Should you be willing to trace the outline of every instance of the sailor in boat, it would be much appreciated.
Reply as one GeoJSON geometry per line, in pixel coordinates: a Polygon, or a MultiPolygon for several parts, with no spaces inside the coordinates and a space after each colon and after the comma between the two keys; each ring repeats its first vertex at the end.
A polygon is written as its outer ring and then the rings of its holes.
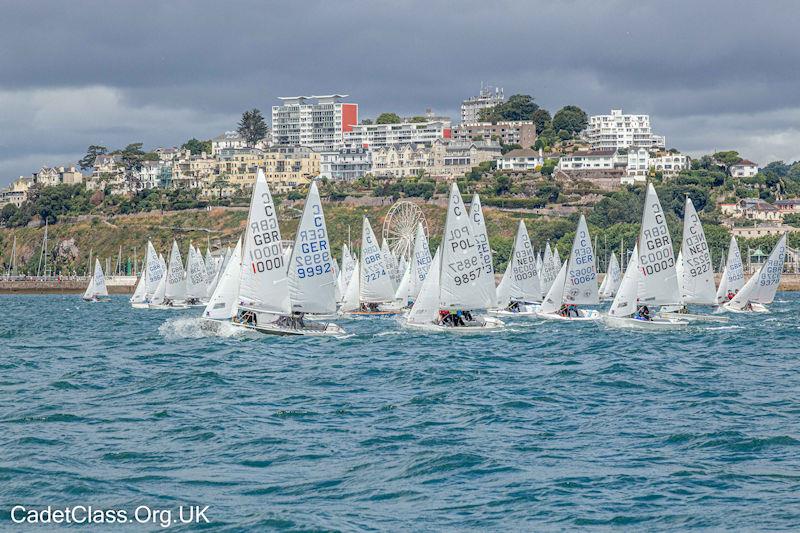
{"type": "Polygon", "coordinates": [[[732,300],[735,296],[738,291],[738,290],[735,291],[729,290],[726,297],[728,302],[729,301],[732,300]]]}
{"type": "Polygon", "coordinates": [[[240,309],[234,319],[234,321],[243,325],[250,326],[257,326],[257,320],[256,313],[252,311],[240,309]]]}
{"type": "Polygon", "coordinates": [[[200,299],[195,297],[190,297],[192,298],[187,298],[186,303],[188,305],[198,305],[202,303],[200,299]]]}
{"type": "Polygon", "coordinates": [[[360,310],[364,312],[377,312],[381,309],[379,309],[379,304],[377,303],[362,303],[360,307],[360,310]]]}
{"type": "Polygon", "coordinates": [[[634,319],[638,320],[647,321],[651,321],[652,319],[648,306],[644,305],[639,305],[636,312],[634,315],[634,319]]]}
{"type": "Polygon", "coordinates": [[[305,328],[304,317],[305,313],[299,312],[293,312],[291,316],[282,316],[275,322],[280,326],[285,328],[296,329],[301,329],[305,328]]]}
{"type": "Polygon", "coordinates": [[[509,304],[507,310],[513,313],[517,313],[520,312],[520,302],[518,301],[514,301],[509,304]]]}

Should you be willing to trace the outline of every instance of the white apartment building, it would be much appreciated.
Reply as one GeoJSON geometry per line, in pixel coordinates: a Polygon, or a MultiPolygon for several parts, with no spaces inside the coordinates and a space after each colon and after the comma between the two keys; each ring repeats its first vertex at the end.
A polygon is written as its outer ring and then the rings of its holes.
{"type": "Polygon", "coordinates": [[[497,165],[499,170],[522,171],[534,171],[537,167],[541,167],[544,163],[544,159],[541,151],[537,151],[530,149],[517,149],[509,152],[502,156],[498,161],[497,165]]]}
{"type": "Polygon", "coordinates": [[[620,156],[616,150],[612,149],[598,149],[600,150],[583,151],[579,151],[562,156],[558,164],[558,168],[563,171],[578,170],[611,170],[627,165],[627,156],[620,156]]]}
{"type": "Polygon", "coordinates": [[[336,151],[320,153],[320,176],[328,179],[340,181],[352,181],[364,176],[370,172],[372,163],[372,155],[370,151],[362,147],[348,147],[336,151]]]}
{"type": "Polygon", "coordinates": [[[652,172],[660,172],[664,178],[672,178],[678,175],[680,171],[690,168],[690,158],[685,155],[677,153],[665,153],[661,155],[654,155],[644,148],[629,150],[627,154],[627,165],[625,174],[621,179],[621,184],[630,184],[646,181],[648,175],[652,172]]]}
{"type": "Polygon", "coordinates": [[[751,161],[747,160],[743,160],[738,163],[731,166],[730,169],[731,175],[732,177],[741,178],[753,177],[758,173],[759,169],[758,165],[751,161]]]}
{"type": "Polygon", "coordinates": [[[480,110],[492,107],[505,101],[503,88],[487,86],[482,87],[478,96],[474,96],[462,101],[461,108],[461,123],[471,123],[480,121],[479,114],[480,110]]]}
{"type": "Polygon", "coordinates": [[[352,126],[352,130],[344,134],[344,138],[347,145],[354,145],[372,149],[399,144],[431,143],[437,140],[451,139],[451,130],[445,122],[433,121],[431,122],[406,122],[391,124],[360,124],[352,126]]]}
{"type": "Polygon", "coordinates": [[[211,153],[212,157],[217,156],[223,149],[241,149],[246,147],[246,140],[236,131],[227,131],[211,140],[211,153]]]}
{"type": "Polygon", "coordinates": [[[595,115],[590,117],[585,137],[594,149],[645,148],[650,149],[665,148],[665,140],[663,136],[653,135],[651,128],[649,115],[624,115],[621,109],[612,109],[610,115],[595,115]]]}
{"type": "Polygon", "coordinates": [[[272,107],[272,143],[279,145],[306,146],[318,151],[330,151],[337,150],[344,145],[343,135],[358,124],[358,105],[353,103],[343,103],[341,100],[349,95],[335,95],[279,97],[283,105],[272,107]]]}

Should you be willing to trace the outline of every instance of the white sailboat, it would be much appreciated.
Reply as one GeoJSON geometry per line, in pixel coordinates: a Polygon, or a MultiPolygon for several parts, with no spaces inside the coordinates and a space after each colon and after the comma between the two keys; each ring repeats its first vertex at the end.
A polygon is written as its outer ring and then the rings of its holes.
{"type": "Polygon", "coordinates": [[[676,270],[682,305],[662,308],[659,314],[665,317],[693,321],[706,321],[723,322],[728,321],[727,317],[689,313],[687,304],[715,306],[716,300],[716,288],[711,255],[706,239],[703,228],[692,201],[687,197],[685,203],[682,242],[676,265],[676,270]]]}
{"type": "Polygon", "coordinates": [[[537,262],[524,221],[520,220],[518,227],[512,252],[506,270],[500,283],[497,288],[497,307],[489,310],[489,314],[501,316],[535,316],[542,298],[542,294],[538,272],[536,268],[537,262]]]}
{"type": "Polygon", "coordinates": [[[241,265],[242,259],[242,242],[240,238],[236,245],[226,266],[204,310],[203,317],[204,318],[216,321],[231,321],[237,314],[238,309],[237,304],[238,292],[242,269],[241,265]]]}
{"type": "Polygon", "coordinates": [[[539,270],[540,276],[540,284],[543,294],[546,294],[550,289],[556,278],[558,271],[556,268],[555,262],[551,247],[549,242],[547,242],[542,259],[542,265],[539,270]]]}
{"type": "Polygon", "coordinates": [[[554,246],[553,249],[553,259],[555,267],[556,270],[560,270],[562,265],[562,262],[559,253],[558,248],[554,246]]]}
{"type": "MultiPolygon", "coordinates": [[[[307,284],[296,280],[315,277],[324,284],[315,281],[311,284],[319,289],[325,284],[333,301],[332,271],[330,267],[330,253],[322,254],[323,246],[329,251],[320,204],[313,201],[306,206],[297,234],[301,246],[293,246],[291,276],[287,269],[285,253],[281,245],[281,236],[274,201],[269,189],[263,169],[259,169],[253,189],[242,253],[242,261],[237,303],[237,313],[232,321],[234,325],[263,333],[281,335],[320,335],[341,334],[341,328],[332,324],[319,324],[303,320],[303,312],[294,309],[312,310],[314,296],[306,292],[307,284]],[[293,305],[292,297],[293,292],[298,303],[293,305]],[[290,289],[290,277],[294,280],[290,289]]],[[[309,195],[317,190],[312,186],[309,195]]]]}
{"type": "Polygon", "coordinates": [[[642,329],[660,329],[680,327],[688,325],[687,321],[661,317],[652,317],[649,310],[651,306],[666,305],[675,305],[681,303],[675,267],[675,259],[665,214],[652,184],[648,184],[640,232],[637,243],[616,296],[607,315],[603,317],[607,325],[614,327],[642,329]]]}
{"type": "Polygon", "coordinates": [[[736,294],[731,300],[722,306],[724,310],[738,313],[755,312],[765,313],[769,312],[766,305],[772,303],[779,286],[784,265],[786,249],[786,234],[784,234],[773,249],[766,261],[759,269],[736,294]]]}
{"type": "Polygon", "coordinates": [[[735,295],[744,285],[744,269],[738,244],[734,236],[732,236],[729,246],[726,263],[716,295],[716,303],[720,305],[732,299],[735,295]]]}
{"type": "Polygon", "coordinates": [[[385,263],[383,254],[368,219],[364,216],[362,228],[361,255],[353,274],[341,309],[343,313],[359,316],[377,316],[399,314],[401,305],[395,300],[395,287],[385,263]],[[357,294],[357,298],[353,298],[353,294],[357,294]]]}
{"type": "Polygon", "coordinates": [[[83,300],[92,302],[109,301],[107,297],[108,295],[105,278],[99,259],[96,258],[95,263],[94,272],[82,297],[83,300]]]}
{"type": "Polygon", "coordinates": [[[480,277],[476,280],[478,288],[482,294],[486,294],[489,298],[487,308],[492,307],[497,300],[495,281],[495,274],[491,250],[487,231],[485,221],[479,196],[475,193],[470,204],[469,213],[469,217],[471,221],[475,232],[474,236],[480,259],[479,263],[483,270],[480,277]]]}
{"type": "Polygon", "coordinates": [[[384,239],[381,246],[381,253],[383,258],[384,264],[387,269],[394,290],[396,291],[400,281],[400,276],[397,262],[389,247],[388,242],[384,239]]]}
{"type": "Polygon", "coordinates": [[[600,304],[597,282],[594,251],[585,218],[582,214],[579,220],[570,255],[567,261],[562,265],[554,282],[543,301],[537,315],[542,318],[553,320],[586,321],[600,320],[600,313],[595,310],[578,309],[576,305],[596,305],[600,304]]]}
{"type": "Polygon", "coordinates": [[[186,281],[186,273],[178,246],[176,241],[173,241],[169,262],[164,280],[164,291],[160,299],[156,297],[149,307],[153,309],[184,309],[188,308],[186,301],[187,288],[186,281]]]}
{"type": "MultiPolygon", "coordinates": [[[[488,264],[491,265],[491,254],[484,230],[480,229],[476,220],[467,213],[457,185],[453,183],[451,188],[441,250],[437,252],[419,294],[412,307],[405,324],[410,327],[431,331],[478,332],[496,330],[504,327],[504,323],[493,317],[478,316],[477,310],[490,308],[495,304],[496,298],[493,276],[487,273],[486,254],[488,250],[488,264]]],[[[475,204],[473,199],[473,214],[480,212],[475,210],[475,204]]]]}
{"type": "Polygon", "coordinates": [[[165,271],[157,253],[149,240],[146,247],[146,252],[144,265],[140,280],[133,297],[130,300],[132,308],[139,309],[147,309],[152,301],[159,283],[165,277],[165,271]],[[140,286],[143,287],[144,293],[140,294],[140,286]]]}
{"type": "Polygon", "coordinates": [[[600,300],[612,300],[618,291],[622,278],[622,274],[620,266],[615,253],[612,252],[606,274],[599,290],[600,300]]]}
{"type": "Polygon", "coordinates": [[[190,306],[204,306],[207,299],[208,288],[207,281],[207,271],[205,262],[200,252],[190,242],[189,254],[187,262],[186,285],[186,303],[190,306]]]}
{"type": "Polygon", "coordinates": [[[338,276],[338,282],[340,287],[341,297],[340,302],[342,301],[346,293],[356,265],[356,263],[351,253],[347,244],[343,244],[342,249],[342,258],[341,269],[338,276]]]}

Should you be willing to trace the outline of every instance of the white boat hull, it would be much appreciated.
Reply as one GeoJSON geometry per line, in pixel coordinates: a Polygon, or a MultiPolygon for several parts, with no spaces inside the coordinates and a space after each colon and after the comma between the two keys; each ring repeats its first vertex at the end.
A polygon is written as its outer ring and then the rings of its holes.
{"type": "Polygon", "coordinates": [[[476,320],[469,322],[464,326],[452,326],[433,323],[421,324],[411,323],[406,320],[405,326],[413,329],[417,329],[432,332],[445,332],[459,334],[476,334],[502,330],[506,326],[502,321],[494,317],[486,316],[476,320]]]}
{"type": "Polygon", "coordinates": [[[492,316],[511,317],[535,317],[540,309],[540,304],[525,304],[520,306],[520,310],[515,312],[506,308],[500,309],[501,308],[488,309],[487,313],[492,316]]]}
{"type": "Polygon", "coordinates": [[[576,321],[597,321],[602,318],[599,312],[595,310],[579,310],[579,317],[569,316],[562,316],[556,313],[537,313],[537,317],[548,320],[556,320],[573,322],[576,321]]]}
{"type": "Polygon", "coordinates": [[[135,309],[148,309],[151,305],[145,302],[133,302],[135,303],[131,303],[131,307],[135,309]]]}
{"type": "Polygon", "coordinates": [[[167,305],[161,304],[149,304],[148,308],[156,310],[184,310],[189,308],[189,306],[185,304],[179,303],[175,303],[167,305]]]}
{"type": "Polygon", "coordinates": [[[758,303],[751,303],[752,309],[736,309],[731,307],[727,304],[723,304],[720,309],[725,311],[739,314],[756,313],[769,313],[768,309],[765,305],[758,303]]]}
{"type": "Polygon", "coordinates": [[[615,317],[608,315],[603,315],[602,318],[605,324],[611,327],[627,329],[646,330],[652,331],[678,329],[689,325],[689,321],[683,321],[679,320],[655,318],[649,321],[645,320],[640,320],[630,317],[615,317]]]}
{"type": "Polygon", "coordinates": [[[248,330],[255,331],[263,334],[267,334],[283,336],[341,336],[346,334],[345,330],[336,324],[330,323],[322,325],[316,323],[313,325],[319,327],[311,327],[308,325],[302,328],[293,328],[279,325],[275,323],[269,323],[253,325],[230,321],[233,326],[248,330]]]}
{"type": "Polygon", "coordinates": [[[718,315],[703,315],[687,313],[665,312],[659,312],[656,316],[668,319],[681,320],[692,322],[715,322],[720,323],[729,322],[730,318],[718,315]]]}

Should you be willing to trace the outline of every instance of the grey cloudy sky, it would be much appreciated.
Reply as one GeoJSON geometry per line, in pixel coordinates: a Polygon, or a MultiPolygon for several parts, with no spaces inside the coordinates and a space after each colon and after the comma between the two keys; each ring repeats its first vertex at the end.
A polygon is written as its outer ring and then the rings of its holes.
{"type": "Polygon", "coordinates": [[[130,142],[143,142],[147,148],[178,145],[190,137],[209,138],[234,127],[242,110],[258,106],[267,116],[278,95],[346,93],[359,105],[361,119],[387,110],[410,115],[428,108],[457,117],[460,100],[477,92],[482,80],[504,86],[507,94],[528,93],[549,110],[575,103],[591,114],[606,113],[611,107],[650,114],[655,132],[666,135],[668,145],[693,154],[732,148],[758,162],[800,159],[800,2],[709,0],[659,2],[640,0],[505,1],[315,0],[276,2],[206,0],[149,2],[0,0],[0,185],[40,167],[76,161],[90,143],[119,148],[130,142]]]}

